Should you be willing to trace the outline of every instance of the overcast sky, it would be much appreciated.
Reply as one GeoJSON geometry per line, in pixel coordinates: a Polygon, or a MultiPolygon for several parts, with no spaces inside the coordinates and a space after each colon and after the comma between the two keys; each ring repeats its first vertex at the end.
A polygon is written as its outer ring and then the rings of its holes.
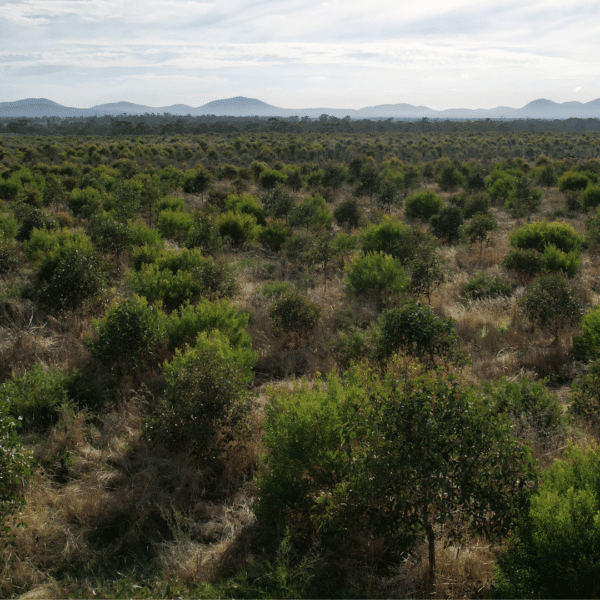
{"type": "Polygon", "coordinates": [[[285,108],[358,108],[386,103],[407,103],[435,108],[488,108],[505,105],[518,108],[535,99],[546,98],[558,102],[575,100],[586,102],[600,97],[600,1],[556,0],[497,0],[489,2],[466,0],[365,0],[358,2],[343,0],[228,0],[202,2],[183,0],[0,0],[0,102],[43,97],[61,104],[83,108],[124,100],[156,107],[182,103],[195,107],[217,99],[246,95],[285,108]]]}

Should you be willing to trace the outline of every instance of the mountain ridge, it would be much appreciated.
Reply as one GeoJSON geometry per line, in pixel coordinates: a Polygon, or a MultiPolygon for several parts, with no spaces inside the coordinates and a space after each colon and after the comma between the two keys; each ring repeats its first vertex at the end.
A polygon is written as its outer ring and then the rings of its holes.
{"type": "Polygon", "coordinates": [[[476,109],[454,108],[439,110],[403,103],[388,103],[356,109],[316,108],[289,109],[277,107],[257,99],[240,96],[231,98],[215,100],[198,107],[193,107],[183,104],[177,104],[161,107],[155,107],[123,101],[100,104],[87,109],[65,106],[45,98],[28,98],[15,101],[0,103],[0,118],[55,117],[141,115],[148,113],[159,114],[169,113],[175,116],[199,116],[203,115],[249,117],[289,117],[293,116],[315,118],[325,114],[332,117],[343,118],[347,116],[354,119],[375,118],[384,118],[411,119],[420,118],[447,119],[516,119],[531,118],[554,119],[583,118],[600,118],[600,98],[584,103],[573,101],[559,103],[543,98],[533,100],[521,108],[501,106],[488,109],[476,109]]]}

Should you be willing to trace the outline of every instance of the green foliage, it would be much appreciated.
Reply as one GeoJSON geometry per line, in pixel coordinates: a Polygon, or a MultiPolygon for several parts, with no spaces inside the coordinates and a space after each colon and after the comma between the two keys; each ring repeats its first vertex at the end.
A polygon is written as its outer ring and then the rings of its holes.
{"type": "Polygon", "coordinates": [[[548,328],[556,334],[560,327],[578,322],[581,309],[581,303],[576,291],[560,274],[542,275],[535,279],[529,287],[523,299],[519,304],[528,319],[533,323],[542,328],[548,328]]]}
{"type": "Polygon", "coordinates": [[[139,220],[128,225],[129,231],[131,238],[131,243],[134,247],[146,245],[147,244],[162,247],[164,243],[158,231],[150,228],[144,223],[139,220]]]}
{"type": "Polygon", "coordinates": [[[588,176],[583,173],[580,173],[569,171],[559,177],[558,182],[558,188],[560,192],[576,192],[584,190],[590,182],[588,176]]]}
{"type": "Polygon", "coordinates": [[[19,228],[15,239],[19,242],[27,241],[30,237],[33,229],[56,229],[58,225],[57,221],[51,215],[40,209],[26,205],[23,205],[14,210],[19,222],[19,228]]]}
{"type": "Polygon", "coordinates": [[[489,246],[493,244],[493,239],[490,235],[498,230],[498,224],[494,214],[487,212],[482,212],[474,215],[470,222],[461,227],[460,234],[466,238],[470,244],[479,244],[480,256],[484,246],[489,246]]]}
{"type": "Polygon", "coordinates": [[[443,203],[439,195],[429,189],[424,191],[414,193],[408,196],[405,202],[405,216],[410,219],[420,219],[427,222],[433,216],[439,213],[443,207],[443,203]]]}
{"type": "Polygon", "coordinates": [[[510,244],[514,247],[524,249],[534,249],[542,253],[549,244],[554,245],[560,250],[566,253],[581,249],[583,244],[583,240],[572,225],[564,222],[550,222],[543,220],[523,225],[514,230],[509,236],[510,244]]]}
{"type": "Polygon", "coordinates": [[[355,228],[359,226],[362,215],[361,209],[356,198],[349,198],[338,205],[335,209],[333,215],[337,225],[341,227],[346,225],[350,228],[355,228]]]}
{"type": "Polygon", "coordinates": [[[583,333],[573,339],[573,354],[576,359],[582,361],[592,361],[600,359],[600,308],[596,307],[588,312],[581,321],[580,326],[583,333]]]}
{"type": "Polygon", "coordinates": [[[273,189],[266,193],[260,198],[266,215],[276,219],[281,219],[285,218],[287,223],[288,216],[294,207],[295,203],[293,196],[281,186],[275,186],[273,189]]]}
{"type": "Polygon", "coordinates": [[[451,244],[459,239],[459,230],[464,221],[461,209],[455,206],[446,206],[437,214],[431,217],[430,222],[434,235],[439,238],[445,238],[450,246],[451,244]]]}
{"type": "Polygon", "coordinates": [[[172,451],[191,451],[199,457],[218,459],[229,443],[235,441],[239,443],[249,407],[245,386],[252,380],[252,370],[258,355],[248,348],[232,347],[227,336],[217,331],[201,333],[193,346],[189,346],[183,351],[177,351],[173,360],[164,364],[163,370],[166,382],[165,396],[157,409],[145,422],[142,431],[142,438],[153,444],[160,443],[172,451]]]}
{"type": "Polygon", "coordinates": [[[258,239],[261,244],[273,252],[279,252],[284,244],[292,235],[292,229],[282,220],[276,219],[270,221],[267,225],[260,230],[258,239]]]}
{"type": "Polygon", "coordinates": [[[437,183],[442,191],[452,191],[461,185],[464,179],[459,170],[455,168],[451,163],[443,167],[437,179],[437,183]]]}
{"type": "Polygon", "coordinates": [[[410,273],[410,289],[413,294],[420,295],[425,295],[430,303],[433,290],[447,280],[447,273],[444,267],[444,260],[437,251],[435,245],[427,241],[425,241],[415,248],[413,257],[409,265],[410,273]]]}
{"type": "Polygon", "coordinates": [[[0,214],[0,238],[9,239],[14,239],[17,234],[18,230],[18,223],[13,213],[9,213],[7,214],[0,214]]]}
{"type": "Polygon", "coordinates": [[[193,344],[200,333],[215,330],[219,331],[227,336],[232,347],[237,348],[251,348],[252,340],[245,330],[249,320],[249,315],[230,305],[226,299],[220,301],[212,302],[201,298],[194,306],[186,302],[178,311],[174,311],[166,320],[166,332],[170,349],[182,348],[185,344],[193,344]]]}
{"type": "Polygon", "coordinates": [[[24,450],[22,442],[17,433],[17,429],[20,425],[20,418],[15,419],[8,414],[5,400],[0,398],[0,539],[4,547],[15,544],[15,535],[12,528],[24,525],[19,516],[21,508],[24,504],[23,494],[24,484],[33,471],[33,459],[32,454],[24,450]]]}
{"type": "Polygon", "coordinates": [[[35,263],[39,263],[51,254],[55,253],[61,248],[69,248],[81,250],[85,252],[89,252],[93,250],[92,241],[81,228],[71,232],[67,229],[58,230],[34,229],[29,240],[23,244],[25,253],[29,260],[35,263]]]}
{"type": "Polygon", "coordinates": [[[68,390],[71,377],[65,369],[49,368],[45,371],[39,363],[35,363],[32,368],[21,376],[13,375],[12,379],[7,381],[1,385],[1,395],[5,404],[4,411],[15,419],[19,418],[27,432],[34,430],[44,430],[50,425],[57,421],[60,406],[68,401],[68,390]]]}
{"type": "Polygon", "coordinates": [[[581,264],[580,254],[576,250],[566,253],[560,250],[552,244],[548,244],[544,250],[542,257],[544,270],[552,272],[561,271],[571,277],[575,275],[579,269],[581,264]]]}
{"type": "Polygon", "coordinates": [[[255,217],[257,223],[261,226],[266,224],[265,217],[265,210],[258,203],[255,196],[247,194],[241,195],[228,195],[225,201],[225,208],[230,211],[251,215],[255,217]]]}
{"type": "Polygon", "coordinates": [[[70,193],[68,199],[68,207],[75,216],[80,216],[89,217],[101,209],[102,203],[102,193],[93,187],[89,186],[82,190],[76,187],[70,193]]]}
{"type": "Polygon", "coordinates": [[[185,212],[185,203],[183,199],[178,197],[167,196],[161,199],[156,203],[155,208],[156,212],[159,213],[166,210],[177,212],[185,212]]]}
{"type": "Polygon", "coordinates": [[[540,488],[531,498],[530,507],[519,516],[506,548],[498,557],[496,573],[496,593],[498,597],[578,598],[595,597],[600,586],[600,523],[598,516],[600,509],[600,450],[597,446],[584,450],[580,447],[570,445],[563,460],[556,460],[545,472],[540,488]]]}
{"type": "Polygon", "coordinates": [[[521,177],[516,180],[514,189],[506,201],[505,206],[506,210],[515,218],[519,218],[531,215],[540,206],[542,198],[542,192],[531,187],[530,180],[525,177],[521,177]]]}
{"type": "Polygon", "coordinates": [[[167,209],[160,212],[156,220],[156,227],[163,238],[171,239],[181,243],[186,239],[194,224],[193,217],[185,211],[179,210],[176,211],[167,209]]]}
{"type": "Polygon", "coordinates": [[[18,272],[22,262],[21,252],[18,244],[14,241],[5,239],[0,234],[0,277],[4,278],[8,274],[18,272]]]}
{"type": "Polygon", "coordinates": [[[128,225],[111,217],[108,213],[96,213],[90,222],[87,228],[87,232],[96,248],[103,253],[109,253],[119,255],[132,246],[132,236],[128,225]]]}
{"type": "Polygon", "coordinates": [[[286,179],[286,175],[280,171],[273,169],[265,168],[260,174],[258,178],[259,182],[263,188],[268,189],[273,189],[276,185],[285,183],[286,179]]]}
{"type": "Polygon", "coordinates": [[[244,246],[250,245],[257,240],[260,232],[260,228],[257,224],[256,218],[251,214],[246,214],[230,211],[222,215],[218,220],[218,227],[221,237],[229,240],[232,245],[237,248],[244,246]]]}
{"type": "Polygon", "coordinates": [[[408,353],[422,360],[428,360],[433,363],[438,359],[447,359],[452,357],[454,348],[459,344],[455,333],[456,323],[451,319],[443,319],[439,317],[428,307],[417,301],[411,300],[402,307],[389,310],[384,312],[380,319],[381,336],[380,343],[381,353],[384,358],[388,358],[400,350],[408,353]]]}
{"type": "Polygon", "coordinates": [[[297,292],[292,291],[284,294],[277,300],[273,302],[269,310],[269,316],[273,324],[273,327],[276,332],[286,334],[296,341],[304,337],[308,337],[312,335],[321,321],[322,315],[322,309],[316,304],[312,302],[297,292]]]}
{"type": "Polygon", "coordinates": [[[543,270],[544,266],[544,262],[541,253],[535,250],[527,250],[517,249],[511,251],[502,261],[503,266],[510,271],[514,271],[523,276],[528,277],[533,277],[543,270]]]}
{"type": "Polygon", "coordinates": [[[266,283],[261,286],[257,289],[257,294],[265,298],[270,299],[275,299],[279,298],[284,294],[291,291],[291,285],[289,281],[275,281],[271,283],[266,283]]]}
{"type": "Polygon", "coordinates": [[[207,191],[211,184],[213,177],[212,173],[207,169],[201,166],[188,172],[187,172],[184,177],[182,188],[184,192],[191,194],[199,194],[203,197],[204,192],[207,191]]]}
{"type": "Polygon", "coordinates": [[[309,230],[329,229],[332,221],[332,216],[328,206],[324,198],[320,194],[316,193],[304,200],[295,206],[290,215],[290,224],[294,227],[303,227],[309,230]]]}
{"type": "Polygon", "coordinates": [[[486,397],[491,400],[496,411],[509,417],[515,428],[515,433],[521,437],[530,437],[534,436],[549,437],[564,434],[565,422],[562,409],[555,395],[547,389],[543,382],[535,381],[528,376],[518,381],[510,381],[504,378],[483,386],[486,397]]]}
{"type": "Polygon", "coordinates": [[[585,244],[589,252],[596,255],[600,253],[600,207],[593,216],[586,220],[586,227],[585,244]]]}
{"type": "Polygon", "coordinates": [[[598,207],[600,204],[600,185],[596,184],[587,187],[581,194],[581,204],[584,210],[589,210],[589,209],[598,207]]]}
{"type": "Polygon", "coordinates": [[[295,233],[284,242],[282,246],[282,250],[286,257],[293,260],[299,260],[297,261],[305,260],[308,256],[315,241],[315,237],[313,234],[305,233],[295,233]]]}
{"type": "Polygon", "coordinates": [[[459,194],[451,197],[449,200],[450,204],[456,206],[462,210],[465,219],[470,219],[480,213],[488,213],[490,206],[490,197],[484,192],[472,194],[464,191],[459,194]]]}
{"type": "Polygon", "coordinates": [[[346,277],[344,281],[349,292],[359,296],[372,297],[379,303],[390,302],[407,291],[408,279],[400,261],[388,254],[381,252],[374,252],[354,257],[345,267],[346,277]]]}
{"type": "Polygon", "coordinates": [[[502,296],[512,296],[514,285],[508,281],[500,277],[495,276],[491,276],[484,271],[482,271],[471,277],[467,283],[462,286],[462,293],[464,297],[473,300],[481,299],[487,297],[494,298],[502,296]]]}
{"type": "Polygon", "coordinates": [[[102,319],[94,321],[93,325],[96,335],[86,340],[86,345],[90,350],[92,357],[98,360],[109,370],[119,375],[136,370],[143,370],[157,366],[166,333],[166,316],[159,307],[149,305],[145,298],[135,295],[126,300],[109,308],[102,319]]]}
{"type": "Polygon", "coordinates": [[[600,423],[600,360],[597,360],[590,364],[588,372],[581,376],[573,383],[570,397],[569,414],[579,420],[586,426],[592,425],[593,429],[598,430],[600,423]]]}
{"type": "Polygon", "coordinates": [[[507,173],[497,170],[495,170],[490,176],[486,184],[486,190],[490,198],[506,200],[511,196],[514,191],[516,185],[517,177],[511,175],[507,173]]]}
{"type": "Polygon", "coordinates": [[[198,211],[194,216],[194,223],[185,241],[185,245],[187,249],[197,248],[207,255],[214,255],[222,251],[222,240],[216,222],[216,216],[207,211],[198,211]]]}

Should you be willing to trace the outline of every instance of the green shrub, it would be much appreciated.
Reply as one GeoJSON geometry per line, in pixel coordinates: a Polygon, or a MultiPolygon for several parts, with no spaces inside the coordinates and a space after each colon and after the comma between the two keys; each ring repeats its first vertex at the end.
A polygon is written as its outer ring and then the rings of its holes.
{"type": "Polygon", "coordinates": [[[15,537],[14,528],[23,525],[19,515],[21,509],[24,504],[23,492],[25,483],[33,471],[33,456],[28,452],[24,450],[22,442],[17,433],[17,428],[21,425],[18,416],[16,420],[8,414],[5,400],[0,399],[0,471],[1,475],[0,480],[0,539],[3,546],[15,545],[15,537]]]}
{"type": "Polygon", "coordinates": [[[282,295],[279,299],[274,301],[269,310],[269,316],[273,324],[273,327],[276,332],[285,334],[290,336],[293,340],[298,341],[304,337],[309,337],[313,334],[321,320],[322,314],[322,309],[317,305],[300,294],[293,291],[282,295]]]}
{"type": "Polygon", "coordinates": [[[131,265],[135,271],[139,271],[143,266],[154,263],[155,263],[163,250],[160,246],[144,244],[146,245],[139,246],[133,249],[131,256],[131,265]]]}
{"type": "Polygon", "coordinates": [[[282,246],[282,250],[286,257],[295,260],[302,260],[306,259],[315,241],[315,238],[313,234],[305,233],[296,233],[287,239],[282,246]]]}
{"type": "Polygon", "coordinates": [[[14,239],[17,234],[18,230],[18,224],[14,214],[10,213],[8,214],[0,214],[0,238],[10,239],[14,239]]]}
{"type": "Polygon", "coordinates": [[[191,215],[184,211],[163,210],[158,215],[156,222],[156,227],[160,234],[164,238],[171,239],[181,243],[186,239],[194,223],[191,215]]]}
{"type": "Polygon", "coordinates": [[[19,228],[15,239],[20,242],[29,240],[31,233],[34,229],[56,229],[58,225],[57,221],[50,215],[40,209],[26,205],[23,205],[14,210],[19,222],[19,228]]]}
{"type": "Polygon", "coordinates": [[[73,231],[66,229],[58,230],[34,229],[29,240],[23,244],[25,253],[29,260],[35,263],[39,263],[61,249],[76,249],[85,252],[89,252],[93,251],[92,239],[80,228],[73,231]]]}
{"type": "Polygon", "coordinates": [[[600,308],[596,307],[588,312],[581,321],[580,326],[583,333],[573,339],[573,354],[576,359],[582,361],[593,361],[600,358],[600,308]]]}
{"type": "Polygon", "coordinates": [[[21,418],[25,431],[44,430],[57,421],[59,407],[68,401],[68,390],[71,377],[65,369],[50,368],[45,371],[39,363],[35,363],[31,369],[21,376],[15,376],[1,385],[1,394],[6,404],[3,409],[15,419],[21,418]]]}
{"type": "Polygon", "coordinates": [[[560,250],[552,244],[548,244],[544,250],[542,257],[544,270],[552,272],[561,271],[568,275],[569,277],[573,277],[579,269],[581,264],[580,254],[576,250],[566,253],[560,250]]]}
{"type": "Polygon", "coordinates": [[[257,289],[257,293],[265,298],[270,299],[276,299],[281,297],[282,295],[291,291],[291,284],[287,281],[276,281],[271,283],[266,283],[261,286],[257,289]]]}
{"type": "Polygon", "coordinates": [[[405,216],[410,219],[420,219],[427,222],[433,216],[441,211],[443,207],[443,203],[439,195],[429,189],[424,191],[414,193],[408,196],[405,202],[405,216]]]}
{"type": "Polygon", "coordinates": [[[215,223],[215,216],[207,212],[197,212],[194,216],[194,223],[185,241],[185,247],[189,249],[193,248],[197,248],[207,255],[215,255],[222,251],[222,240],[217,226],[215,223]]]}
{"type": "Polygon", "coordinates": [[[579,420],[585,425],[590,425],[597,431],[600,425],[600,360],[597,360],[589,366],[589,371],[575,381],[572,386],[569,409],[569,414],[579,420]]]}
{"type": "Polygon", "coordinates": [[[287,223],[288,216],[294,207],[295,203],[293,196],[280,185],[278,185],[266,193],[261,197],[261,202],[264,208],[265,214],[275,219],[281,219],[285,218],[287,223]]]}
{"type": "Polygon", "coordinates": [[[569,171],[559,177],[558,182],[558,190],[561,192],[575,192],[584,190],[590,182],[590,180],[586,174],[569,171]]]}
{"type": "Polygon", "coordinates": [[[0,277],[4,278],[8,274],[18,272],[22,261],[21,252],[18,244],[14,241],[4,239],[0,234],[0,277]]]}
{"type": "Polygon", "coordinates": [[[292,229],[282,220],[276,219],[270,221],[267,225],[260,230],[258,238],[260,243],[271,251],[274,252],[279,252],[284,244],[292,235],[292,229]]]}
{"type": "Polygon", "coordinates": [[[362,215],[361,209],[356,198],[349,198],[338,205],[334,211],[333,215],[337,225],[341,227],[346,225],[350,228],[355,228],[359,226],[362,215]]]}
{"type": "Polygon", "coordinates": [[[186,302],[178,311],[174,311],[166,320],[166,332],[169,343],[171,349],[181,348],[187,344],[193,344],[200,333],[215,330],[219,331],[227,336],[233,348],[251,348],[252,340],[245,330],[249,320],[249,315],[229,305],[228,301],[224,299],[220,301],[212,302],[201,298],[194,306],[186,302]]]}
{"type": "Polygon", "coordinates": [[[533,431],[536,436],[547,437],[564,434],[565,422],[562,409],[555,395],[547,389],[543,382],[526,377],[517,382],[510,381],[505,378],[483,386],[483,391],[487,399],[492,401],[495,410],[508,416],[515,428],[515,433],[522,437],[531,437],[533,431]]]}
{"type": "Polygon", "coordinates": [[[187,172],[184,177],[184,180],[182,186],[183,191],[190,194],[199,194],[203,197],[204,192],[207,191],[211,184],[213,177],[212,173],[207,169],[202,166],[187,172]]]}
{"type": "Polygon", "coordinates": [[[502,260],[502,265],[510,271],[514,271],[520,275],[527,277],[533,277],[543,270],[544,266],[543,257],[541,253],[535,250],[527,250],[517,249],[512,251],[502,260]]]}
{"type": "Polygon", "coordinates": [[[589,209],[598,207],[600,204],[600,185],[596,184],[587,187],[581,194],[581,204],[584,210],[589,210],[589,209]]]}
{"type": "Polygon", "coordinates": [[[146,244],[163,247],[164,243],[159,233],[156,229],[150,228],[144,223],[140,221],[135,221],[129,225],[129,231],[130,233],[132,246],[142,246],[146,244]]]}
{"type": "Polygon", "coordinates": [[[221,237],[229,240],[234,247],[240,247],[250,245],[255,242],[259,235],[260,229],[254,216],[250,214],[245,214],[229,211],[220,217],[218,221],[218,227],[221,237]]]}
{"type": "Polygon", "coordinates": [[[257,224],[263,226],[266,224],[265,215],[265,210],[259,204],[255,196],[247,194],[243,194],[241,195],[228,195],[225,201],[225,207],[227,211],[231,211],[247,215],[251,215],[255,217],[257,224]]]}
{"type": "Polygon", "coordinates": [[[87,228],[87,232],[96,248],[103,253],[108,253],[118,255],[132,247],[132,236],[129,226],[125,223],[114,219],[107,213],[102,214],[96,213],[90,222],[87,228]]]}
{"type": "Polygon", "coordinates": [[[439,317],[428,307],[419,302],[409,301],[402,307],[385,311],[380,319],[381,337],[380,343],[381,353],[384,358],[388,358],[400,350],[404,351],[420,359],[427,359],[433,363],[437,359],[451,357],[458,342],[455,331],[456,325],[452,319],[443,319],[439,317]]]}
{"type": "Polygon", "coordinates": [[[466,198],[463,208],[464,219],[470,219],[479,214],[483,214],[488,213],[490,206],[490,197],[484,192],[470,195],[466,198]]]}
{"type": "Polygon", "coordinates": [[[564,222],[548,222],[544,220],[524,225],[514,230],[509,236],[510,244],[514,247],[522,249],[534,249],[539,252],[543,252],[547,246],[551,244],[557,247],[561,251],[566,253],[579,250],[583,245],[583,239],[577,232],[572,225],[564,222]]]}
{"type": "Polygon", "coordinates": [[[331,224],[332,218],[329,208],[324,198],[320,194],[316,193],[296,205],[291,212],[290,217],[290,224],[294,227],[303,227],[307,230],[329,229],[331,224]]]}
{"type": "Polygon", "coordinates": [[[348,263],[345,268],[346,276],[344,282],[349,292],[359,296],[372,297],[380,303],[391,301],[406,292],[408,285],[408,279],[400,261],[389,255],[382,252],[376,252],[357,256],[348,263]]]}
{"type": "Polygon", "coordinates": [[[262,187],[266,189],[270,189],[274,188],[277,184],[281,184],[285,183],[286,179],[286,175],[283,173],[274,169],[265,168],[259,175],[258,179],[262,187]]]}
{"type": "Polygon", "coordinates": [[[537,277],[528,288],[524,297],[519,304],[527,317],[531,322],[542,328],[547,328],[557,334],[559,328],[571,324],[578,322],[581,309],[581,303],[577,292],[561,275],[553,274],[537,277]]]}
{"type": "Polygon", "coordinates": [[[199,335],[194,346],[189,346],[183,351],[177,351],[173,360],[164,364],[163,370],[166,382],[165,396],[158,408],[145,422],[142,431],[142,438],[153,444],[159,443],[176,452],[190,451],[200,457],[217,459],[230,442],[241,442],[242,430],[249,408],[249,404],[245,387],[252,380],[252,370],[258,355],[248,348],[232,348],[227,337],[216,331],[209,334],[203,333],[199,335]]]}
{"type": "Polygon", "coordinates": [[[185,212],[185,201],[181,198],[168,196],[163,198],[156,203],[155,208],[156,213],[159,213],[165,210],[176,212],[185,212]]]}
{"type": "Polygon", "coordinates": [[[461,209],[455,206],[446,206],[437,214],[431,217],[430,222],[434,235],[439,238],[445,238],[450,245],[459,239],[459,230],[464,221],[461,209]]]}
{"type": "Polygon", "coordinates": [[[134,295],[126,300],[109,308],[102,319],[94,321],[93,325],[96,336],[86,340],[86,345],[90,350],[92,357],[98,360],[109,370],[119,375],[139,369],[143,370],[156,366],[159,360],[166,333],[166,316],[159,307],[149,305],[145,298],[134,295]]]}
{"type": "Polygon", "coordinates": [[[580,447],[570,445],[563,460],[557,460],[545,471],[541,486],[532,497],[529,509],[520,515],[509,538],[507,548],[498,556],[496,572],[496,593],[499,598],[515,597],[562,598],[594,598],[600,588],[600,523],[598,516],[600,509],[600,450],[597,446],[584,450],[580,447]]]}
{"type": "Polygon", "coordinates": [[[84,189],[74,188],[70,193],[68,199],[68,206],[72,213],[76,216],[90,217],[101,209],[102,205],[102,196],[101,192],[94,188],[89,186],[84,189]]]}
{"type": "Polygon", "coordinates": [[[478,273],[462,286],[462,293],[466,298],[474,300],[485,298],[487,297],[494,298],[502,296],[512,296],[514,285],[506,280],[496,276],[492,277],[483,271],[478,273]]]}

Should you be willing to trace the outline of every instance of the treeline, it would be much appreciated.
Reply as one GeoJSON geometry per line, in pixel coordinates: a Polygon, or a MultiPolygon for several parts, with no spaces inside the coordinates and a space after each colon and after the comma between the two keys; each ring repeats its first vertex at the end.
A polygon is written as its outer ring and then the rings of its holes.
{"type": "Polygon", "coordinates": [[[432,134],[465,133],[556,132],[579,133],[584,132],[600,132],[600,120],[591,118],[583,119],[578,118],[549,120],[541,119],[522,119],[509,121],[486,119],[468,120],[392,119],[368,119],[352,120],[349,116],[342,119],[324,114],[317,119],[294,116],[285,118],[277,117],[228,117],[212,115],[194,116],[147,113],[143,115],[134,115],[75,117],[64,117],[0,118],[0,134],[43,135],[92,135],[96,136],[153,135],[260,132],[301,133],[332,133],[336,134],[353,133],[425,133],[432,134]]]}

